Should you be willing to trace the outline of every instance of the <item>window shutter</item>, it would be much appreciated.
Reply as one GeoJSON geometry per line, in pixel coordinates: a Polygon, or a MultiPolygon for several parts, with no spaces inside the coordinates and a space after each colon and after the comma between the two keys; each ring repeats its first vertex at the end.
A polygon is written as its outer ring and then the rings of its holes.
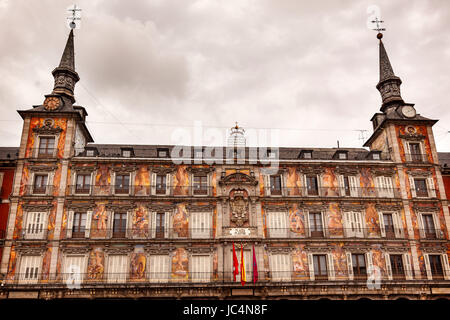
{"type": "Polygon", "coordinates": [[[423,256],[425,263],[427,278],[428,280],[432,280],[432,276],[431,269],[430,265],[429,256],[428,254],[423,254],[423,256]]]}
{"type": "Polygon", "coordinates": [[[344,233],[346,237],[348,237],[349,225],[348,219],[347,212],[342,212],[342,220],[344,229],[344,233]]]}
{"type": "Polygon", "coordinates": [[[285,176],[282,172],[280,175],[280,181],[281,191],[281,195],[283,196],[289,192],[285,191],[285,176]]]}
{"type": "Polygon", "coordinates": [[[93,193],[93,186],[95,182],[94,183],[95,175],[94,177],[94,172],[91,172],[90,176],[89,187],[89,191],[90,189],[89,194],[92,195],[93,193]]]}
{"type": "Polygon", "coordinates": [[[328,272],[328,277],[331,281],[335,280],[335,274],[333,258],[332,253],[327,253],[328,272]]]}
{"type": "Polygon", "coordinates": [[[433,215],[433,221],[435,229],[436,235],[436,236],[438,239],[443,238],[443,233],[441,229],[439,218],[439,217],[438,213],[434,212],[433,215]]]}
{"type": "Polygon", "coordinates": [[[384,196],[384,189],[382,181],[382,177],[381,176],[377,176],[375,179],[375,185],[378,191],[379,196],[382,197],[384,196]]]}
{"type": "Polygon", "coordinates": [[[384,253],[384,257],[386,266],[387,276],[388,280],[392,280],[393,278],[392,273],[392,269],[390,261],[390,255],[388,253],[384,253]]]}
{"type": "Polygon", "coordinates": [[[322,196],[322,190],[321,192],[322,187],[321,189],[322,185],[321,178],[322,175],[318,174],[317,176],[316,174],[317,184],[317,188],[318,196],[322,196]]]}
{"type": "Polygon", "coordinates": [[[427,185],[429,197],[435,198],[436,196],[435,188],[433,178],[432,176],[431,176],[426,179],[427,183],[427,185]]]}
{"type": "Polygon", "coordinates": [[[345,190],[346,192],[345,188],[344,175],[339,175],[338,178],[339,187],[341,196],[345,196],[345,190]]]}
{"type": "Polygon", "coordinates": [[[404,253],[402,256],[403,260],[404,268],[406,279],[407,280],[412,280],[413,278],[412,267],[409,254],[408,253],[404,253]]]}
{"type": "Polygon", "coordinates": [[[86,218],[86,219],[85,237],[88,238],[89,238],[90,234],[91,224],[92,215],[92,211],[87,211],[86,218]]]}
{"type": "Polygon", "coordinates": [[[57,189],[55,188],[54,190],[51,188],[55,187],[53,182],[54,172],[52,172],[48,174],[48,180],[46,188],[46,195],[59,195],[59,189],[57,189]]]}
{"type": "Polygon", "coordinates": [[[387,196],[392,198],[393,196],[394,198],[394,191],[393,186],[392,177],[388,176],[390,177],[384,177],[386,185],[387,191],[387,196]]]}
{"type": "MultiPolygon", "coordinates": [[[[112,191],[112,194],[115,194],[116,178],[116,172],[114,172],[112,173],[113,177],[112,181],[114,181],[111,189],[108,190],[112,191]]],[[[104,187],[103,185],[102,187],[104,187]]]]}
{"type": "Polygon", "coordinates": [[[307,196],[308,194],[308,189],[306,176],[305,174],[301,174],[302,184],[301,191],[302,189],[301,195],[303,196],[307,196]]]}
{"type": "Polygon", "coordinates": [[[308,253],[308,262],[309,266],[310,280],[314,281],[315,279],[314,268],[314,264],[313,257],[312,253],[308,253]]]}
{"type": "Polygon", "coordinates": [[[418,221],[419,233],[421,238],[425,238],[425,233],[423,221],[423,217],[422,214],[418,213],[416,215],[417,223],[418,221]]]}
{"type": "Polygon", "coordinates": [[[378,212],[379,218],[379,224],[381,237],[385,237],[386,236],[385,229],[383,214],[382,212],[378,212]]]}
{"type": "Polygon", "coordinates": [[[127,211],[126,231],[126,237],[129,238],[131,237],[132,233],[132,211],[127,211]]]}
{"type": "Polygon", "coordinates": [[[270,179],[270,175],[264,175],[265,189],[265,195],[268,196],[271,194],[270,179]]]}
{"type": "Polygon", "coordinates": [[[409,178],[410,186],[411,193],[413,198],[415,198],[417,196],[416,193],[416,189],[414,181],[414,178],[410,176],[409,178]]]}
{"type": "Polygon", "coordinates": [[[350,191],[350,195],[353,197],[355,197],[359,196],[359,188],[357,178],[356,176],[351,176],[347,177],[349,178],[350,191]]]}
{"type": "Polygon", "coordinates": [[[304,236],[309,237],[311,236],[310,224],[310,220],[309,213],[308,211],[304,211],[305,221],[306,233],[305,231],[306,235],[304,236]]]}
{"type": "MultiPolygon", "coordinates": [[[[373,273],[374,272],[373,267],[372,252],[370,251],[369,250],[366,254],[367,268],[367,273],[370,269],[373,273]]],[[[369,272],[368,275],[369,276],[370,276],[369,272]]]]}
{"type": "Polygon", "coordinates": [[[70,187],[71,189],[69,194],[73,195],[75,194],[77,178],[77,173],[75,170],[71,176],[71,185],[70,187]]]}
{"type": "Polygon", "coordinates": [[[364,233],[363,225],[363,213],[361,212],[354,212],[355,218],[355,223],[356,229],[355,231],[357,236],[359,237],[363,237],[364,233]]]}
{"type": "Polygon", "coordinates": [[[450,271],[448,255],[446,254],[442,254],[441,256],[443,264],[444,274],[445,281],[446,280],[450,280],[450,271]]]}
{"type": "Polygon", "coordinates": [[[170,212],[165,212],[164,223],[164,236],[165,238],[169,238],[169,234],[170,218],[170,212]]]}
{"type": "Polygon", "coordinates": [[[108,237],[111,238],[113,234],[114,222],[114,211],[107,211],[107,219],[108,237]]]}
{"type": "Polygon", "coordinates": [[[322,227],[324,235],[325,236],[329,235],[328,234],[328,227],[326,223],[327,221],[325,220],[327,220],[325,216],[326,214],[326,212],[321,212],[321,217],[322,227]]]}
{"type": "Polygon", "coordinates": [[[400,216],[400,212],[394,212],[392,216],[393,216],[393,220],[395,235],[397,238],[401,238],[403,234],[403,224],[400,216]]]}
{"type": "Polygon", "coordinates": [[[48,229],[48,213],[46,212],[42,212],[40,213],[41,217],[41,220],[42,222],[40,226],[39,233],[39,239],[44,239],[44,236],[46,236],[46,232],[48,229]]]}
{"type": "Polygon", "coordinates": [[[156,213],[157,212],[153,211],[151,213],[151,223],[149,225],[151,228],[151,238],[155,238],[156,234],[156,213]]]}
{"type": "Polygon", "coordinates": [[[354,278],[353,270],[352,259],[352,254],[349,252],[346,253],[347,258],[347,262],[348,276],[349,280],[353,280],[354,278]]]}
{"type": "Polygon", "coordinates": [[[405,157],[407,162],[410,162],[411,160],[411,153],[409,143],[405,141],[403,141],[405,153],[405,157]]]}
{"type": "Polygon", "coordinates": [[[151,195],[155,195],[156,193],[156,173],[152,172],[151,175],[151,195]]]}
{"type": "Polygon", "coordinates": [[[74,211],[70,210],[68,212],[67,229],[67,238],[71,238],[72,236],[73,223],[74,215],[74,211]]]}
{"type": "Polygon", "coordinates": [[[167,174],[166,175],[166,195],[170,195],[171,193],[171,187],[172,181],[171,183],[172,177],[173,176],[169,173],[167,174]]]}
{"type": "Polygon", "coordinates": [[[346,212],[345,215],[346,213],[348,224],[348,237],[355,237],[355,226],[356,228],[355,216],[354,212],[346,212]]]}

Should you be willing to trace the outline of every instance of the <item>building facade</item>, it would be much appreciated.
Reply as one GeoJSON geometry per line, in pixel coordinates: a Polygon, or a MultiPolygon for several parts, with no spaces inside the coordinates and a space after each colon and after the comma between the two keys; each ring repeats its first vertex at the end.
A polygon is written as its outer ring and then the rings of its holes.
{"type": "Polygon", "coordinates": [[[67,41],[60,64],[52,73],[55,79],[54,92],[45,96],[44,103],[19,113],[24,121],[10,203],[10,211],[1,267],[3,277],[0,298],[166,298],[345,299],[433,299],[450,297],[449,240],[450,217],[448,204],[432,128],[435,121],[417,114],[413,104],[403,102],[400,92],[401,80],[394,73],[379,34],[380,80],[377,87],[382,97],[381,110],[372,117],[374,132],[362,148],[279,148],[259,149],[246,147],[239,135],[240,129],[236,124],[234,142],[227,147],[105,145],[95,144],[85,124],[87,113],[83,107],[75,105],[74,88],[79,76],[75,70],[73,29],[67,41]],[[245,262],[247,284],[241,286],[240,275],[233,276],[233,244],[241,264],[241,249],[245,262]]]}

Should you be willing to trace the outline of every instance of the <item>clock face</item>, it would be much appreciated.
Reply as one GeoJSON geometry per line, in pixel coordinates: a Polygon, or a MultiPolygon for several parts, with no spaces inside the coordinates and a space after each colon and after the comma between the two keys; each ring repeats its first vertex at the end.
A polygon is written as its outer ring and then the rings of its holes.
{"type": "Polygon", "coordinates": [[[44,107],[45,109],[50,111],[55,110],[60,107],[61,101],[59,97],[47,97],[44,102],[44,107]]]}
{"type": "Polygon", "coordinates": [[[402,112],[405,117],[411,118],[415,116],[416,114],[416,113],[415,109],[411,106],[403,106],[402,108],[402,112]]]}

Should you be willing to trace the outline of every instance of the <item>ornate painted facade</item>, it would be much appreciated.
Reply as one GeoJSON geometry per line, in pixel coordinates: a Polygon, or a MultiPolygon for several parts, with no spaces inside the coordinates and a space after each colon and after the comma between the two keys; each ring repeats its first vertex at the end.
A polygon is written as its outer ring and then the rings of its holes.
{"type": "Polygon", "coordinates": [[[46,299],[61,298],[130,298],[148,297],[193,298],[197,297],[224,298],[230,297],[308,299],[328,298],[335,299],[395,299],[401,297],[413,299],[450,298],[449,241],[450,219],[447,199],[432,130],[435,121],[416,114],[413,105],[403,102],[400,93],[401,78],[395,77],[380,36],[380,81],[378,85],[383,101],[380,111],[372,119],[374,132],[363,148],[329,149],[280,148],[270,154],[265,162],[258,162],[255,157],[260,150],[239,146],[237,151],[229,148],[218,147],[212,150],[221,163],[207,164],[204,148],[184,147],[178,163],[171,161],[175,146],[95,145],[85,125],[87,113],[83,107],[74,105],[74,87],[79,78],[75,71],[73,37],[73,30],[69,36],[60,64],[54,71],[55,87],[42,104],[19,112],[25,122],[17,163],[1,269],[3,285],[0,289],[0,298],[29,297],[46,299]],[[239,278],[233,282],[232,253],[233,242],[239,253],[242,244],[246,263],[247,284],[242,287],[239,278]],[[258,268],[258,281],[253,283],[253,246],[258,268]],[[279,168],[271,173],[266,169],[269,162],[279,168]]]}

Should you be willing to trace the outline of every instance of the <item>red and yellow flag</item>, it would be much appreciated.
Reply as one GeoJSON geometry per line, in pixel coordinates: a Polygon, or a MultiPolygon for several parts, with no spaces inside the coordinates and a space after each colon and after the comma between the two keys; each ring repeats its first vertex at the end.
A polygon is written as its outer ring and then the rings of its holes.
{"type": "Polygon", "coordinates": [[[246,274],[245,265],[244,256],[243,247],[241,243],[241,283],[244,287],[246,280],[246,274]]]}
{"type": "Polygon", "coordinates": [[[233,277],[235,282],[236,280],[236,275],[240,274],[239,273],[239,265],[238,260],[235,249],[234,243],[232,244],[233,250],[233,277]]]}

